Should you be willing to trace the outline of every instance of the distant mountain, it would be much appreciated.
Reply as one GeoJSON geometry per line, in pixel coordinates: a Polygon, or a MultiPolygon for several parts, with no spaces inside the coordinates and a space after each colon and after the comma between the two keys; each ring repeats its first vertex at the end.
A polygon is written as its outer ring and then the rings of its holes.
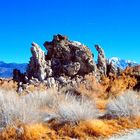
{"type": "Polygon", "coordinates": [[[18,69],[22,72],[25,72],[26,70],[27,64],[25,63],[21,64],[13,63],[6,63],[2,61],[0,61],[0,77],[3,78],[11,78],[12,77],[13,69],[18,69]]]}
{"type": "Polygon", "coordinates": [[[107,60],[109,61],[107,62],[111,63],[112,62],[115,66],[120,68],[124,70],[126,67],[131,66],[135,66],[139,64],[134,61],[121,59],[117,57],[113,57],[107,60]]]}
{"type": "MultiPolygon", "coordinates": [[[[19,64],[15,63],[6,63],[2,61],[0,61],[0,78],[10,78],[12,77],[13,69],[18,69],[22,72],[24,73],[26,71],[27,65],[26,63],[19,64]]],[[[124,69],[129,66],[135,66],[139,64],[133,61],[128,60],[124,60],[117,57],[113,57],[109,59],[108,60],[109,63],[113,62],[112,63],[117,67],[121,67],[119,68],[124,69]]]]}

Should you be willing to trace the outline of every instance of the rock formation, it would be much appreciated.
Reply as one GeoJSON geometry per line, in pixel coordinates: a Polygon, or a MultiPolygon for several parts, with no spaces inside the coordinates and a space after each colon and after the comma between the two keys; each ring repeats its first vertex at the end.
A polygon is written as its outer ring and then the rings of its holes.
{"type": "Polygon", "coordinates": [[[27,70],[27,72],[26,73],[28,78],[31,79],[31,77],[37,78],[40,82],[41,81],[45,80],[46,76],[52,76],[52,70],[50,69],[51,65],[48,60],[48,62],[46,62],[45,57],[45,52],[41,50],[41,48],[37,45],[39,44],[33,43],[32,42],[31,52],[32,54],[32,58],[31,56],[29,64],[27,70]]]}
{"type": "Polygon", "coordinates": [[[22,81],[22,82],[26,82],[24,81],[25,79],[25,74],[23,74],[19,71],[21,70],[14,69],[13,72],[13,79],[18,82],[18,83],[22,81]]]}
{"type": "Polygon", "coordinates": [[[54,75],[61,76],[59,75],[64,74],[68,76],[73,76],[77,74],[80,75],[86,74],[96,70],[96,65],[94,61],[93,60],[92,54],[91,52],[86,46],[76,42],[71,41],[70,42],[66,36],[58,35],[56,35],[51,42],[47,42],[47,40],[44,44],[45,47],[48,51],[46,58],[47,60],[51,60],[52,64],[52,69],[54,73],[54,75]]]}
{"type": "Polygon", "coordinates": [[[95,62],[94,63],[93,55],[87,46],[75,41],[71,41],[65,36],[59,34],[54,36],[52,41],[51,42],[45,41],[44,46],[47,50],[47,54],[40,48],[38,44],[34,43],[32,43],[31,51],[32,55],[25,74],[21,74],[19,70],[14,70],[13,75],[13,79],[19,82],[24,84],[24,88],[25,86],[26,85],[33,84],[33,85],[40,82],[46,84],[46,86],[50,87],[68,85],[68,84],[73,85],[75,85],[83,80],[85,75],[91,73],[96,77],[98,81],[102,75],[106,75],[107,73],[107,63],[103,49],[98,45],[95,45],[95,47],[98,52],[98,61],[97,66],[95,62]]]}
{"type": "Polygon", "coordinates": [[[104,51],[99,45],[95,45],[95,47],[98,52],[98,56],[97,65],[98,69],[101,74],[102,75],[106,75],[107,73],[107,62],[104,51]]]}

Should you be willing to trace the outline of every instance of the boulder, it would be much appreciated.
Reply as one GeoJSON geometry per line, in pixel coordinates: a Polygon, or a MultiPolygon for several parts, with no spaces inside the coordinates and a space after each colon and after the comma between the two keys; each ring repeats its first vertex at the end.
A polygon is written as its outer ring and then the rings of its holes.
{"type": "Polygon", "coordinates": [[[50,42],[46,41],[44,44],[44,45],[48,52],[46,57],[48,61],[49,60],[52,60],[52,70],[55,72],[57,68],[57,74],[60,75],[61,73],[65,73],[67,75],[73,76],[76,74],[82,75],[96,70],[96,65],[93,59],[91,51],[88,48],[88,47],[82,44],[71,41],[69,41],[67,37],[58,34],[54,36],[52,41],[50,42]],[[73,70],[74,72],[71,71],[73,70]]]}

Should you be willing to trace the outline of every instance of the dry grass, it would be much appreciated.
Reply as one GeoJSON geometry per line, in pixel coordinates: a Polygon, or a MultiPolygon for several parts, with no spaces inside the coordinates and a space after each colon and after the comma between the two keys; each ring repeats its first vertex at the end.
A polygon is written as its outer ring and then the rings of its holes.
{"type": "Polygon", "coordinates": [[[106,107],[107,114],[108,114],[112,117],[129,117],[140,116],[140,100],[136,92],[132,91],[128,91],[119,96],[115,99],[111,101],[107,104],[107,109],[106,107]]]}
{"type": "Polygon", "coordinates": [[[70,94],[66,94],[63,99],[64,100],[59,101],[58,105],[56,109],[57,110],[56,113],[57,120],[60,122],[71,122],[75,123],[76,121],[76,123],[82,120],[93,119],[97,118],[99,115],[99,111],[96,107],[95,103],[92,101],[84,97],[78,97],[70,94]]]}
{"type": "Polygon", "coordinates": [[[101,97],[104,93],[104,89],[102,85],[96,82],[96,80],[94,76],[92,75],[86,75],[85,78],[85,82],[80,84],[77,89],[77,86],[75,90],[79,92],[80,94],[81,95],[89,97],[92,99],[94,99],[98,97],[101,97]]]}
{"type": "Polygon", "coordinates": [[[112,75],[111,77],[102,77],[101,83],[96,82],[95,77],[92,75],[86,75],[85,78],[85,82],[80,84],[75,90],[78,91],[79,94],[82,95],[89,97],[92,99],[96,99],[94,98],[101,99],[106,99],[113,98],[120,95],[122,92],[128,89],[133,89],[133,87],[137,84],[137,80],[133,77],[132,77],[127,73],[124,72],[119,76],[112,75]]]}
{"type": "Polygon", "coordinates": [[[3,140],[56,140],[60,138],[56,135],[55,131],[52,130],[48,127],[41,124],[33,124],[31,125],[19,125],[18,128],[11,127],[7,127],[1,134],[0,132],[0,139],[3,140]]]}
{"type": "Polygon", "coordinates": [[[126,129],[132,129],[137,127],[138,129],[140,126],[140,120],[138,117],[137,119],[133,118],[132,120],[127,118],[119,118],[121,119],[107,120],[92,120],[81,122],[77,128],[81,134],[81,132],[85,132],[87,136],[105,137],[107,137],[111,136],[115,134],[118,134],[126,129]]]}
{"type": "Polygon", "coordinates": [[[101,85],[102,85],[104,89],[104,93],[105,93],[102,97],[106,98],[115,97],[121,94],[122,92],[127,90],[128,89],[133,89],[133,87],[137,84],[137,80],[135,78],[128,75],[126,75],[123,73],[122,75],[118,77],[114,76],[110,77],[111,78],[107,77],[103,77],[102,80],[101,85]]]}
{"type": "Polygon", "coordinates": [[[48,106],[48,107],[53,108],[53,107],[56,102],[58,97],[58,93],[56,89],[50,88],[52,89],[48,89],[43,91],[35,91],[32,93],[28,94],[25,96],[22,97],[26,99],[25,100],[32,102],[35,104],[36,104],[41,108],[48,106]]]}
{"type": "Polygon", "coordinates": [[[7,90],[17,90],[18,85],[17,82],[14,81],[10,79],[0,79],[0,89],[7,90]]]}
{"type": "Polygon", "coordinates": [[[58,92],[54,89],[50,89],[45,91],[43,88],[40,90],[33,87],[30,91],[34,91],[32,93],[19,96],[16,92],[12,91],[4,90],[0,90],[0,126],[5,128],[3,130],[0,134],[0,140],[43,140],[41,139],[50,140],[57,140],[62,139],[69,140],[72,138],[76,138],[80,140],[91,139],[102,139],[107,138],[115,134],[119,134],[128,129],[140,128],[140,117],[139,119],[140,109],[139,96],[136,92],[123,93],[121,92],[133,87],[136,83],[135,78],[129,76],[129,74],[123,74],[119,77],[114,76],[107,78],[106,76],[103,80],[101,84],[97,83],[92,75],[87,75],[86,78],[87,82],[79,85],[78,89],[75,90],[78,91],[79,95],[67,94],[62,93],[62,91],[58,92]],[[111,116],[110,120],[106,118],[100,117],[101,111],[102,113],[106,112],[111,116]],[[48,119],[48,114],[54,114],[52,121],[43,122],[48,119]],[[117,116],[116,119],[112,117],[117,116]]]}
{"type": "Polygon", "coordinates": [[[140,118],[119,118],[121,119],[103,120],[91,120],[81,121],[79,124],[75,125],[68,124],[64,124],[60,126],[59,127],[57,123],[53,126],[52,127],[52,123],[49,125],[36,124],[24,125],[19,125],[18,128],[8,127],[2,132],[0,134],[0,139],[3,140],[44,140],[56,140],[60,139],[69,140],[72,138],[81,139],[79,140],[93,139],[91,140],[98,139],[96,140],[107,138],[115,134],[118,134],[125,131],[127,129],[131,129],[140,128],[140,118]]]}
{"type": "Polygon", "coordinates": [[[118,119],[104,120],[100,119],[90,120],[82,121],[76,125],[66,124],[60,125],[56,124],[58,123],[54,124],[51,123],[51,124],[50,128],[56,131],[59,136],[61,137],[66,136],[70,138],[74,138],[80,140],[78,139],[83,140],[90,139],[94,140],[95,139],[99,140],[99,139],[103,140],[104,138],[108,138],[116,134],[116,135],[122,133],[127,130],[131,129],[140,128],[140,118],[120,118],[118,119]]]}
{"type": "MultiPolygon", "coordinates": [[[[58,118],[59,122],[57,121],[53,121],[46,124],[44,123],[42,124],[37,122],[31,123],[32,122],[28,123],[21,122],[16,124],[16,128],[15,125],[8,125],[0,134],[0,139],[3,140],[43,140],[41,139],[50,140],[55,140],[60,139],[69,140],[72,138],[81,139],[79,140],[92,139],[92,140],[108,138],[113,135],[121,133],[128,129],[140,128],[140,118],[131,116],[131,118],[126,117],[122,117],[114,119],[109,120],[105,119],[94,119],[97,117],[91,115],[96,115],[91,113],[92,111],[96,113],[95,103],[91,102],[88,98],[78,98],[77,96],[69,95],[60,95],[56,97],[58,100],[56,104],[60,106],[55,110],[58,118]],[[56,110],[60,107],[65,109],[62,109],[62,113],[60,119],[58,116],[58,110],[56,110]],[[68,122],[78,122],[76,123],[70,123],[68,122]],[[92,107],[93,104],[93,109],[92,107]],[[92,114],[87,114],[90,113],[92,114]]],[[[54,100],[50,98],[51,102],[52,103],[46,104],[49,97],[45,100],[46,97],[52,95],[53,97],[53,93],[49,92],[52,94],[46,96],[36,95],[37,93],[23,97],[15,97],[18,98],[24,98],[26,97],[26,101],[28,101],[28,98],[31,98],[31,101],[36,102],[39,104],[39,108],[50,105],[49,106],[51,107],[55,105],[54,100]],[[39,97],[39,101],[37,100],[39,97]]],[[[133,97],[137,93],[132,92],[133,97]]],[[[123,94],[127,96],[127,93],[123,94]]],[[[42,93],[40,94],[44,94],[46,93],[42,93]]],[[[10,97],[9,94],[8,97],[10,97]]]]}
{"type": "Polygon", "coordinates": [[[45,119],[46,115],[45,117],[46,112],[44,112],[41,110],[45,108],[46,107],[52,108],[51,107],[53,106],[55,99],[56,93],[55,91],[51,89],[52,90],[48,90],[45,92],[41,93],[35,92],[37,93],[28,94],[23,96],[19,96],[16,92],[12,91],[10,91],[0,90],[0,127],[4,127],[8,125],[12,125],[15,126],[17,122],[26,123],[30,123],[43,121],[43,119],[45,119]]]}
{"type": "Polygon", "coordinates": [[[37,108],[37,104],[35,104],[29,100],[25,100],[25,98],[19,98],[17,94],[13,92],[8,92],[10,93],[4,91],[0,91],[0,121],[1,127],[3,127],[9,125],[16,125],[17,121],[20,121],[24,123],[38,121],[36,120],[40,120],[40,118],[41,114],[38,112],[37,108]]]}

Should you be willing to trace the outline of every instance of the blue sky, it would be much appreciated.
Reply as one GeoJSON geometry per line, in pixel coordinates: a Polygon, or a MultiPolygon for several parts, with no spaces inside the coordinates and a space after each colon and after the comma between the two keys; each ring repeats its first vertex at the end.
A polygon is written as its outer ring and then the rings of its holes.
{"type": "Polygon", "coordinates": [[[33,41],[37,43],[44,49],[42,44],[47,40],[51,40],[53,35],[59,33],[69,36],[69,39],[79,41],[85,44],[97,55],[94,48],[94,44],[100,44],[104,49],[108,58],[110,57],[117,56],[121,58],[126,59],[134,60],[140,63],[140,0],[0,0],[0,60],[7,62],[15,62],[19,63],[28,62],[31,55],[30,52],[31,42],[33,41]]]}

